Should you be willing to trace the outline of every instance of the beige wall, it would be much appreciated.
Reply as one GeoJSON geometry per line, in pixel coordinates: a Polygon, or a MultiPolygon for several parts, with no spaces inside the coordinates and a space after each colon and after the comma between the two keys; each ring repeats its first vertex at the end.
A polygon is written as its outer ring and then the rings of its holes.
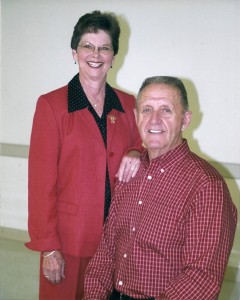
{"type": "MultiPolygon", "coordinates": [[[[189,90],[190,105],[194,120],[191,127],[186,133],[186,137],[191,139],[190,144],[192,149],[215,165],[225,176],[234,200],[240,212],[240,140],[239,136],[240,122],[240,91],[239,87],[240,69],[240,0],[148,0],[144,1],[134,0],[101,0],[71,0],[1,0],[1,70],[0,133],[0,226],[27,230],[27,157],[32,119],[37,99],[39,95],[67,83],[77,71],[77,67],[74,65],[69,44],[73,28],[80,15],[95,9],[113,11],[118,14],[122,29],[119,54],[115,64],[109,75],[109,82],[136,95],[143,78],[154,75],[172,75],[181,77],[189,90]]],[[[240,240],[236,238],[229,265],[237,266],[240,262],[240,240]]],[[[238,238],[240,235],[240,226],[238,226],[238,238]]],[[[235,276],[240,281],[240,274],[235,276]]]]}

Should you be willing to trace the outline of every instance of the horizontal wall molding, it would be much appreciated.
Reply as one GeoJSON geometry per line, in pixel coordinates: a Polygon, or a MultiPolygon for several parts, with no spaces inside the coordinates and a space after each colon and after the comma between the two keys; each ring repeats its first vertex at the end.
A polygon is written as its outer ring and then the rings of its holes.
{"type": "Polygon", "coordinates": [[[4,143],[0,143],[0,152],[1,156],[17,157],[20,158],[28,158],[29,148],[30,147],[26,145],[10,144],[4,143]]]}
{"type": "MultiPolygon", "coordinates": [[[[3,156],[13,157],[24,158],[28,158],[29,148],[30,147],[26,145],[10,144],[4,143],[0,143],[0,155],[3,156]]],[[[212,161],[209,161],[222,175],[224,178],[239,179],[240,179],[240,164],[228,163],[212,161]]]]}
{"type": "Polygon", "coordinates": [[[240,179],[240,164],[218,162],[214,161],[209,161],[209,163],[215,167],[222,175],[225,178],[236,179],[240,179]]]}

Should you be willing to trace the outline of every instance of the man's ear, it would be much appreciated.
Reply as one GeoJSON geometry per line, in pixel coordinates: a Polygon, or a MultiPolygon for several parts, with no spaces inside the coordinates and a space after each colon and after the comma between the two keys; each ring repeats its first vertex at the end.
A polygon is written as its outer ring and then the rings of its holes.
{"type": "Polygon", "coordinates": [[[187,127],[188,129],[189,124],[191,123],[192,113],[191,111],[186,111],[188,112],[185,112],[184,116],[181,130],[184,131],[187,127]]]}
{"type": "Polygon", "coordinates": [[[136,125],[137,123],[137,109],[135,107],[133,110],[135,117],[136,125]]]}

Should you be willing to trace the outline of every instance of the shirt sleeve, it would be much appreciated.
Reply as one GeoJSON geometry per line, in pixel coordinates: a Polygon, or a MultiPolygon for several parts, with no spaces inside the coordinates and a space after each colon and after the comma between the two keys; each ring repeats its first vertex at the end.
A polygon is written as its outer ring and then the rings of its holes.
{"type": "Polygon", "coordinates": [[[211,300],[216,299],[220,289],[232,246],[237,222],[237,212],[235,207],[232,202],[229,192],[224,182],[220,181],[216,181],[206,185],[199,191],[189,212],[188,219],[186,226],[186,241],[183,247],[183,257],[182,255],[183,265],[182,271],[177,277],[170,281],[165,290],[165,300],[179,299],[184,300],[211,300]]]}
{"type": "Polygon", "coordinates": [[[29,158],[28,183],[28,205],[29,213],[28,224],[31,241],[25,244],[29,249],[37,251],[43,251],[59,249],[61,248],[60,241],[57,231],[56,196],[57,167],[60,147],[60,136],[54,112],[49,102],[42,96],[41,96],[38,101],[35,112],[33,122],[30,145],[29,158]]]}

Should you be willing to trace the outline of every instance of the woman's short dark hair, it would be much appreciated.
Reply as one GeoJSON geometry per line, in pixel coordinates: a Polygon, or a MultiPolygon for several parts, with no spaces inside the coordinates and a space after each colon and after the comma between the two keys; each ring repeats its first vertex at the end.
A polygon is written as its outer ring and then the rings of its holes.
{"type": "Polygon", "coordinates": [[[182,105],[184,109],[184,111],[188,111],[189,107],[187,92],[185,87],[183,83],[180,79],[176,77],[166,76],[154,76],[152,77],[146,78],[142,84],[138,93],[137,99],[140,97],[142,90],[146,87],[151,84],[165,84],[171,86],[175,88],[180,92],[181,100],[182,105]]]}
{"type": "Polygon", "coordinates": [[[80,18],[74,28],[74,29],[71,41],[71,49],[77,50],[78,45],[81,38],[85,33],[96,33],[100,30],[102,30],[109,34],[111,38],[112,46],[114,51],[114,55],[118,54],[119,44],[120,28],[119,23],[114,13],[110,13],[105,12],[103,13],[97,10],[96,10],[91,13],[87,13],[80,18]]]}

